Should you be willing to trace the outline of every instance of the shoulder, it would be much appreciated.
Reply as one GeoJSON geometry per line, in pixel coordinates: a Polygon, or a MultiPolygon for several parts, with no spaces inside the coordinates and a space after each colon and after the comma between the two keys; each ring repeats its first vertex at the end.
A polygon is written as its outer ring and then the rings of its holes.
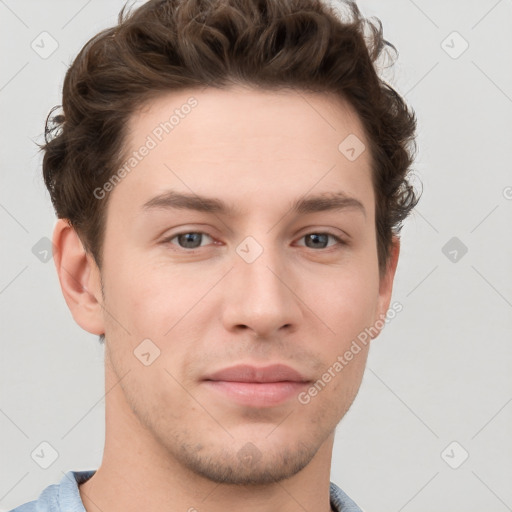
{"type": "Polygon", "coordinates": [[[331,505],[334,511],[339,512],[363,512],[353,500],[340,488],[332,482],[330,484],[330,497],[331,505]]]}
{"type": "Polygon", "coordinates": [[[79,493],[78,484],[86,481],[95,473],[95,469],[88,471],[70,471],[65,474],[59,483],[50,485],[44,489],[36,500],[25,503],[11,510],[10,512],[85,512],[79,493]]]}

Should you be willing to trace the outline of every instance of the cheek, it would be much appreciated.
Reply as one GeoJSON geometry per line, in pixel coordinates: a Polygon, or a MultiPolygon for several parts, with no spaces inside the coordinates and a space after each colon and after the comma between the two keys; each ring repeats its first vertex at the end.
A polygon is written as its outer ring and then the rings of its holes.
{"type": "Polygon", "coordinates": [[[124,321],[129,331],[145,337],[155,336],[160,337],[178,321],[190,307],[190,299],[194,295],[192,287],[184,285],[183,278],[178,269],[162,268],[149,265],[147,261],[132,258],[118,259],[115,268],[111,267],[108,280],[105,284],[107,299],[114,297],[113,302],[109,302],[109,309],[119,322],[124,321]]]}
{"type": "MultiPolygon", "coordinates": [[[[110,329],[108,333],[124,367],[146,372],[140,377],[151,378],[149,368],[166,367],[179,381],[184,381],[187,377],[185,373],[190,358],[197,358],[197,348],[204,336],[201,335],[209,314],[209,297],[205,296],[218,279],[217,272],[210,276],[186,275],[181,268],[171,268],[167,265],[158,267],[146,265],[139,266],[133,263],[125,266],[119,265],[119,275],[110,284],[109,293],[115,297],[115,304],[109,310],[116,321],[108,321],[110,329]],[[148,368],[142,368],[133,354],[149,352],[156,355],[155,362],[148,368]],[[121,329],[119,324],[125,326],[127,330],[121,329]],[[129,344],[131,350],[126,350],[129,344]]],[[[164,371],[161,384],[169,384],[168,380],[172,378],[164,371]]]]}
{"type": "Polygon", "coordinates": [[[337,348],[349,342],[373,322],[378,307],[378,279],[377,274],[373,275],[370,269],[366,267],[360,269],[354,268],[335,274],[328,280],[323,280],[322,285],[316,288],[314,297],[311,296],[311,287],[309,296],[315,311],[320,319],[331,329],[331,333],[336,341],[337,348]]]}

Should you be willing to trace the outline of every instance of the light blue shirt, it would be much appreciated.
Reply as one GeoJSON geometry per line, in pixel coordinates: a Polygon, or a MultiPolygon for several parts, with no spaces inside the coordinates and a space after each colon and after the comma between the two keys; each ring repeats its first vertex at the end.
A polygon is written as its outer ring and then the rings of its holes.
{"type": "MultiPolygon", "coordinates": [[[[78,485],[86,481],[94,475],[95,470],[88,471],[69,471],[62,478],[59,484],[54,484],[49,486],[42,491],[38,499],[21,505],[9,512],[86,512],[80,497],[78,485]]],[[[341,489],[331,482],[330,485],[330,499],[332,508],[337,512],[363,512],[341,489]]]]}

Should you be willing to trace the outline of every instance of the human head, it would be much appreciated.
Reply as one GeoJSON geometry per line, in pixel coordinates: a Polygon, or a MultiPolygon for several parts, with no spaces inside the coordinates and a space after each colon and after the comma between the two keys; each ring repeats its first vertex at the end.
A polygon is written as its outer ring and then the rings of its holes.
{"type": "MultiPolygon", "coordinates": [[[[106,335],[107,438],[115,437],[120,453],[124,441],[138,443],[135,453],[166,465],[179,461],[180,467],[220,483],[261,485],[295,475],[320,454],[324,466],[335,426],[351,405],[361,382],[368,346],[361,346],[353,360],[332,377],[332,383],[309,403],[286,401],[269,408],[218,398],[212,372],[240,363],[260,366],[271,363],[290,364],[312,385],[351,347],[352,340],[386,314],[398,253],[396,241],[388,247],[390,258],[379,260],[377,208],[393,198],[378,196],[394,184],[395,216],[412,196],[405,179],[406,167],[397,176],[398,158],[409,159],[406,145],[414,120],[397,95],[378,81],[357,22],[337,31],[321,22],[322,4],[298,1],[294,4],[275,3],[223,2],[201,14],[199,3],[149,2],[98,43],[92,42],[77,59],[84,71],[79,81],[68,73],[64,90],[74,84],[76,94],[65,98],[60,136],[71,130],[61,150],[69,151],[61,170],[91,176],[86,193],[82,185],[54,174],[51,188],[84,214],[88,200],[104,205],[100,237],[88,239],[78,221],[63,211],[99,265],[88,265],[70,230],[59,222],[54,237],[59,250],[55,258],[66,299],[78,323],[90,332],[106,335]],[[176,112],[180,123],[105,198],[98,192],[123,162],[171,112],[176,112]],[[178,223],[200,225],[215,242],[190,252],[173,244],[178,223]],[[195,202],[201,213],[179,207],[169,211],[169,197],[160,197],[168,189],[223,200],[236,213],[221,213],[216,202],[195,202]],[[346,238],[325,251],[296,245],[312,228],[313,220],[346,238]],[[340,191],[356,199],[345,203],[342,212],[323,209],[324,197],[293,210],[291,204],[308,200],[310,188],[325,195],[340,191]],[[338,144],[351,134],[368,148],[352,162],[338,150],[338,144]],[[215,53],[231,55],[225,75],[215,77],[215,53]],[[120,53],[96,70],[84,53],[96,61],[112,51],[109,45],[120,45],[120,53]],[[156,348],[159,356],[146,368],[134,354],[156,348]],[[350,52],[349,62],[337,65],[330,48],[350,52]],[[386,174],[376,174],[376,155],[388,155],[386,174]],[[251,262],[241,257],[253,242],[262,252],[251,262]],[[111,72],[120,59],[135,65],[124,74],[111,72]],[[227,35],[240,34],[239,42],[223,47],[222,26],[227,35]],[[82,101],[96,106],[95,116],[84,118],[82,101]],[[250,56],[254,46],[267,61],[266,67],[250,56]],[[177,49],[161,39],[177,33],[177,49]],[[304,16],[323,30],[305,29],[304,16]],[[189,114],[182,120],[178,106],[190,105],[189,114]],[[189,43],[201,34],[206,42],[195,47],[189,43]],[[103,169],[115,155],[118,162],[106,173],[103,169]],[[278,50],[296,40],[295,52],[278,50]],[[321,34],[306,46],[304,34],[321,34]],[[179,26],[156,30],[166,20],[179,26]],[[101,239],[101,251],[86,245],[101,239]],[[146,16],[145,31],[134,20],[146,16]],[[75,143],[84,149],[84,154],[70,151],[75,143]],[[108,84],[99,80],[98,73],[112,78],[108,84]],[[169,87],[170,75],[181,87],[169,87]],[[318,16],[304,14],[316,6],[318,16]],[[246,466],[246,451],[255,464],[246,466]],[[343,95],[334,85],[344,83],[343,95]],[[371,139],[376,132],[382,147],[371,139]],[[190,77],[186,63],[197,75],[190,77]],[[304,76],[311,65],[316,72],[304,76]],[[179,68],[167,66],[175,59],[179,68]],[[103,278],[100,289],[97,270],[103,278]]],[[[47,149],[47,168],[53,151],[47,149]]]]}

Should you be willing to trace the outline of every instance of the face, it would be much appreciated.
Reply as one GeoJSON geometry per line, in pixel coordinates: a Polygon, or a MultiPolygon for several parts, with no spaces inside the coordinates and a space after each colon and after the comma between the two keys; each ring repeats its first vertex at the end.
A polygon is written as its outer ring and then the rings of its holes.
{"type": "Polygon", "coordinates": [[[226,90],[190,90],[162,96],[132,116],[126,144],[130,155],[138,151],[137,161],[110,193],[107,212],[102,272],[107,369],[119,383],[129,416],[141,425],[157,451],[197,474],[218,482],[260,484],[286,478],[306,467],[329,438],[355,397],[361,381],[369,346],[365,344],[340,371],[335,364],[361,332],[381,318],[389,304],[390,287],[379,279],[370,156],[367,150],[352,162],[337,147],[351,133],[368,146],[356,114],[340,100],[326,94],[285,91],[261,91],[236,86],[226,90]],[[175,112],[172,129],[165,123],[175,112]]]}

